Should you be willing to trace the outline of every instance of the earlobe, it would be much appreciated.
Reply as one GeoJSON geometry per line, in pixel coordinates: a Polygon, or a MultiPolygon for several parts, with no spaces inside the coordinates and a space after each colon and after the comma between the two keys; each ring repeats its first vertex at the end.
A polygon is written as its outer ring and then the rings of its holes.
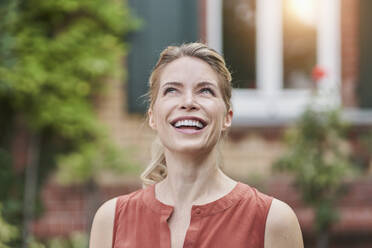
{"type": "Polygon", "coordinates": [[[154,130],[156,130],[156,127],[155,122],[153,116],[152,110],[149,110],[148,112],[149,126],[154,130]]]}
{"type": "Polygon", "coordinates": [[[225,117],[223,128],[223,132],[224,131],[230,127],[232,122],[233,115],[233,111],[230,109],[229,109],[225,117]]]}

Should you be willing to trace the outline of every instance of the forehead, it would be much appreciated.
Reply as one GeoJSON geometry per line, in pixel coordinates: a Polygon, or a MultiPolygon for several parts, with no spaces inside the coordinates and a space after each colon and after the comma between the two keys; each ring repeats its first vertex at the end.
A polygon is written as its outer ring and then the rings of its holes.
{"type": "Polygon", "coordinates": [[[188,83],[208,82],[218,85],[218,74],[213,70],[211,66],[202,60],[198,58],[190,57],[182,57],[175,60],[165,66],[161,74],[160,79],[160,86],[168,82],[176,82],[185,83],[190,84],[188,83]]]}

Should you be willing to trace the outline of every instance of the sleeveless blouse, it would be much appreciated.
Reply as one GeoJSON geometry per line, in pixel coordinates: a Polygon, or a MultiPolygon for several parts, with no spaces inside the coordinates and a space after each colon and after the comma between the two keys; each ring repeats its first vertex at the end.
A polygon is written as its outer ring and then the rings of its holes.
{"type": "MultiPolygon", "coordinates": [[[[228,247],[241,248],[264,248],[264,237],[266,220],[271,204],[273,198],[257,191],[256,189],[245,184],[238,182],[234,189],[226,195],[215,201],[202,205],[196,205],[192,206],[190,224],[187,230],[183,247],[214,248],[224,248],[228,247]]],[[[113,231],[113,248],[171,248],[170,230],[167,221],[173,212],[173,207],[162,203],[155,196],[155,184],[127,195],[124,195],[117,198],[113,231]]]]}

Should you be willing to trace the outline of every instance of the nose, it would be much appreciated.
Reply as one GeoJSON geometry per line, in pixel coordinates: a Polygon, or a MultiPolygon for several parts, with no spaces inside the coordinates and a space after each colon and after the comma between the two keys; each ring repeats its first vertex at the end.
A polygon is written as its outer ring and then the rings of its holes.
{"type": "Polygon", "coordinates": [[[185,93],[185,95],[183,97],[181,105],[181,109],[188,110],[197,110],[198,108],[198,106],[195,100],[195,98],[192,92],[187,92],[189,93],[185,93]]]}

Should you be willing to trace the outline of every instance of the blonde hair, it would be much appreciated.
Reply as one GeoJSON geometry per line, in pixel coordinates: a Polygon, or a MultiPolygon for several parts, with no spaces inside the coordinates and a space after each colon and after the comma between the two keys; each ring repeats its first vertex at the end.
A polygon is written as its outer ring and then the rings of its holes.
{"type": "MultiPolygon", "coordinates": [[[[231,75],[222,56],[215,51],[204,44],[200,43],[187,43],[180,46],[170,46],[163,50],[149,78],[149,90],[148,94],[149,98],[149,109],[153,109],[153,107],[157,97],[160,83],[159,81],[162,69],[176,59],[183,57],[192,57],[200,59],[210,65],[212,69],[216,72],[219,78],[219,86],[227,111],[231,110],[231,92],[232,88],[231,83],[231,75]]],[[[167,175],[167,169],[164,152],[164,148],[161,143],[158,137],[152,144],[152,157],[148,166],[141,175],[141,179],[145,185],[150,185],[162,181],[167,175]]]]}

